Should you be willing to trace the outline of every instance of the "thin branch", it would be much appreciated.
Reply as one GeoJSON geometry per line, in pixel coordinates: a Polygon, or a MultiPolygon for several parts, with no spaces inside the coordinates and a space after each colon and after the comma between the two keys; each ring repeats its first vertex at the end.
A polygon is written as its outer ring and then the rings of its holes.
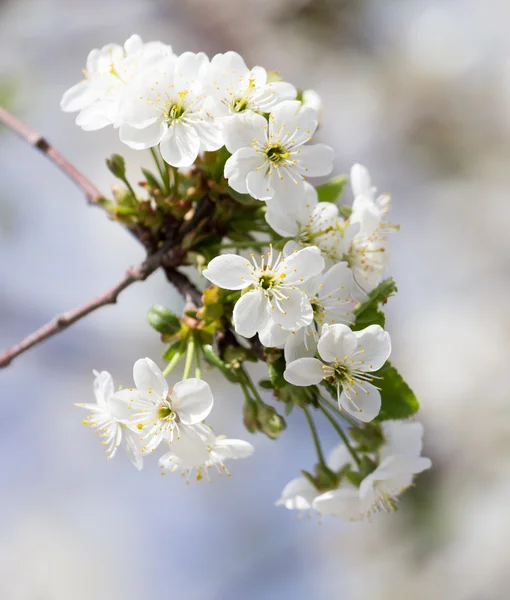
{"type": "Polygon", "coordinates": [[[98,188],[79,171],[55,148],[42,136],[38,133],[30,128],[2,107],[0,105],[0,122],[12,130],[56,164],[68,177],[74,181],[85,194],[87,201],[91,204],[97,204],[102,195],[98,188]]]}

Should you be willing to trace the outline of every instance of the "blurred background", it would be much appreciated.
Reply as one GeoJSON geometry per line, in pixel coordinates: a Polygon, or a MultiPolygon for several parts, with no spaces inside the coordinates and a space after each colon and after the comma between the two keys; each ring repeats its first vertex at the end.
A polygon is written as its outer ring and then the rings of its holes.
{"type": "MultiPolygon", "coordinates": [[[[62,93],[80,79],[88,50],[112,42],[121,43],[133,33],[172,44],[175,51],[241,52],[249,66],[261,64],[302,88],[315,88],[324,101],[323,126],[317,137],[336,148],[336,173],[346,173],[355,161],[367,165],[379,190],[393,194],[393,221],[403,226],[393,238],[391,269],[400,291],[388,304],[395,362],[421,399],[426,449],[434,466],[404,498],[397,514],[380,516],[367,525],[297,520],[295,514],[272,506],[285,483],[313,464],[314,452],[301,414],[291,415],[290,426],[277,443],[242,431],[240,393],[212,377],[217,403],[211,422],[230,435],[248,438],[257,448],[252,459],[232,465],[233,478],[186,486],[179,476],[160,477],[156,463],[137,473],[123,456],[108,463],[95,436],[81,425],[82,414],[72,403],[92,401],[92,368],[110,370],[119,382],[129,382],[133,361],[142,356],[159,357],[162,345],[143,319],[146,309],[155,302],[181,308],[181,300],[158,274],[124,292],[117,307],[108,307],[19,358],[1,374],[0,463],[0,598],[7,600],[130,600],[153,597],[193,600],[369,600],[508,600],[510,585],[510,385],[507,377],[510,331],[510,248],[508,191],[510,187],[510,4],[504,0],[4,0],[0,2],[0,62],[2,103],[49,139],[105,192],[113,182],[103,160],[113,152],[123,152],[136,182],[141,155],[121,145],[113,129],[84,134],[58,106],[62,93]]],[[[88,208],[81,194],[52,164],[3,128],[0,137],[0,346],[6,348],[57,314],[97,295],[122,276],[125,268],[144,259],[139,246],[99,210],[88,208]]],[[[324,425],[323,438],[330,448],[337,442],[324,425]]]]}

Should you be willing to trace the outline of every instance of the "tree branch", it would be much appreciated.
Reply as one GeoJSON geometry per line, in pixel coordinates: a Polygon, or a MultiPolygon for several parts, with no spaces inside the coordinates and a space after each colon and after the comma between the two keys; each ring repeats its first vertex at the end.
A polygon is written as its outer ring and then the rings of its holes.
{"type": "Polygon", "coordinates": [[[91,182],[55,148],[42,136],[38,133],[30,128],[2,107],[0,105],[0,122],[12,130],[47,157],[61,169],[69,178],[73,180],[84,193],[89,204],[97,204],[102,195],[98,188],[91,182]]]}

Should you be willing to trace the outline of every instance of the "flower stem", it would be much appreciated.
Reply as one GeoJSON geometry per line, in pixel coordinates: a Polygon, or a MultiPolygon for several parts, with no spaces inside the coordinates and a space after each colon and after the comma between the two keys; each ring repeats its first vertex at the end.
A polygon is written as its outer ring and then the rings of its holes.
{"type": "Polygon", "coordinates": [[[261,405],[265,404],[262,399],[259,393],[257,388],[253,382],[251,378],[244,368],[240,366],[239,371],[241,375],[240,381],[245,383],[246,386],[250,389],[257,404],[261,405]]]}
{"type": "Polygon", "coordinates": [[[355,450],[351,445],[347,436],[333,417],[324,406],[320,403],[319,407],[328,420],[339,435],[358,467],[362,464],[355,450]]]}
{"type": "Polygon", "coordinates": [[[195,351],[195,341],[193,336],[190,336],[187,347],[186,359],[183,376],[183,381],[189,378],[193,362],[195,351]]]}
{"type": "Polygon", "coordinates": [[[162,167],[160,161],[158,157],[158,153],[156,152],[155,147],[151,147],[150,151],[161,177],[164,188],[165,193],[168,194],[170,193],[170,184],[168,168],[162,167]]]}
{"type": "Polygon", "coordinates": [[[200,348],[197,344],[195,347],[195,376],[197,379],[201,379],[202,377],[201,365],[200,354],[200,348]]]}
{"type": "Polygon", "coordinates": [[[307,420],[311,433],[317,453],[319,461],[321,465],[325,466],[326,464],[320,443],[318,435],[317,430],[313,421],[310,413],[307,407],[303,407],[303,411],[307,420]]]}
{"type": "Polygon", "coordinates": [[[320,398],[327,403],[328,407],[337,415],[351,426],[356,428],[361,429],[358,423],[351,417],[342,410],[339,410],[337,403],[330,399],[324,396],[320,395],[320,398]]]}
{"type": "Polygon", "coordinates": [[[163,372],[163,376],[167,378],[168,375],[174,368],[181,359],[183,355],[183,353],[179,351],[177,351],[172,358],[163,372]]]}

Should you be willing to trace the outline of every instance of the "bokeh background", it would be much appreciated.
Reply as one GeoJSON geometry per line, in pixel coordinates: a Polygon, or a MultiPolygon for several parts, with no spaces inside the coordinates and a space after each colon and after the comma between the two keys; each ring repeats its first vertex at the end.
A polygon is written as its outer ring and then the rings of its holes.
{"type": "MultiPolygon", "coordinates": [[[[0,450],[0,598],[7,600],[130,600],[155,597],[194,600],[373,600],[507,600],[510,596],[510,395],[509,382],[510,202],[510,4],[505,0],[3,0],[0,4],[0,63],[2,103],[47,137],[106,192],[113,181],[103,162],[108,154],[123,151],[135,180],[141,156],[121,145],[113,129],[84,134],[58,106],[63,91],[78,80],[89,49],[114,41],[121,43],[133,33],[171,43],[176,51],[240,51],[249,65],[262,64],[300,87],[316,89],[325,103],[320,138],[336,149],[336,173],[346,172],[356,160],[368,166],[379,189],[393,194],[393,220],[403,227],[394,237],[390,269],[401,291],[387,306],[396,362],[420,397],[426,433],[425,446],[434,466],[405,497],[397,515],[381,516],[370,524],[318,523],[272,506],[286,482],[313,463],[313,449],[300,415],[291,415],[289,428],[277,443],[244,433],[240,421],[241,398],[235,389],[212,377],[218,404],[211,421],[232,436],[247,436],[257,448],[254,457],[232,466],[234,477],[187,487],[178,476],[160,477],[155,463],[138,474],[123,457],[107,463],[95,436],[81,426],[82,414],[72,403],[91,400],[92,368],[107,369],[120,381],[129,381],[132,362],[141,356],[159,357],[160,342],[144,321],[145,309],[157,302],[180,308],[182,302],[159,274],[123,293],[118,306],[106,308],[19,359],[1,373],[0,450]]],[[[0,131],[0,343],[7,347],[57,314],[101,292],[143,257],[140,248],[99,210],[88,208],[80,192],[56,168],[6,130],[0,131]]],[[[324,426],[325,445],[332,447],[336,440],[324,426]]]]}

